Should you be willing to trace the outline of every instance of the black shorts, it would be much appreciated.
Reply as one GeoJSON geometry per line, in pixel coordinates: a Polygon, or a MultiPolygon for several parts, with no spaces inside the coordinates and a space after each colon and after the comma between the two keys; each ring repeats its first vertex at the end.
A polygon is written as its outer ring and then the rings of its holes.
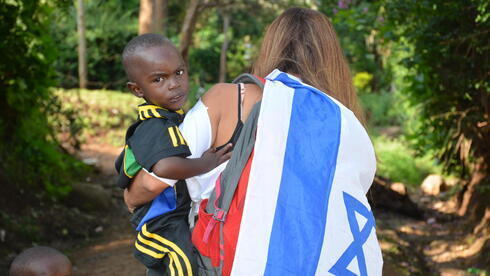
{"type": "Polygon", "coordinates": [[[136,237],[134,256],[148,268],[148,275],[173,275],[177,276],[192,275],[198,275],[193,271],[197,271],[194,253],[194,248],[192,244],[188,221],[186,216],[179,216],[167,217],[163,216],[151,220],[144,225],[136,237]]]}

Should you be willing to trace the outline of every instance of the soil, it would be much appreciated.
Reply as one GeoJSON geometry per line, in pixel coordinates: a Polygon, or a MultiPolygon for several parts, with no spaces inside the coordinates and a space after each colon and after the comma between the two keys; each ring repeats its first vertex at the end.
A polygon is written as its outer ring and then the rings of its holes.
{"type": "MultiPolygon", "coordinates": [[[[465,228],[463,220],[454,215],[455,211],[455,205],[453,201],[443,201],[434,197],[424,196],[420,191],[414,191],[410,196],[424,212],[424,219],[416,220],[388,210],[375,210],[378,237],[383,251],[384,262],[383,275],[487,275],[485,271],[490,271],[489,262],[490,258],[489,253],[483,254],[479,251],[490,241],[490,235],[474,235],[465,228]]],[[[92,163],[99,169],[99,173],[89,180],[94,183],[98,183],[111,191],[119,210],[100,231],[102,235],[81,245],[73,245],[75,249],[68,253],[74,264],[75,275],[145,275],[145,268],[132,257],[132,245],[134,241],[134,234],[128,222],[128,214],[123,204],[120,190],[114,188],[115,173],[113,167],[113,163],[120,149],[112,146],[92,143],[83,146],[80,157],[88,163],[92,163]]]]}
{"type": "Polygon", "coordinates": [[[105,144],[89,143],[82,146],[82,149],[78,155],[85,162],[93,165],[98,168],[98,172],[90,181],[94,183],[100,183],[106,189],[110,189],[115,200],[118,211],[106,225],[101,230],[101,236],[86,243],[86,244],[70,253],[68,257],[72,260],[74,267],[74,275],[86,276],[105,275],[109,276],[114,275],[145,275],[145,267],[136,260],[132,255],[133,245],[135,237],[134,232],[129,222],[129,215],[123,202],[122,193],[120,189],[116,188],[114,183],[116,176],[114,168],[114,162],[121,150],[120,148],[105,144]]]}

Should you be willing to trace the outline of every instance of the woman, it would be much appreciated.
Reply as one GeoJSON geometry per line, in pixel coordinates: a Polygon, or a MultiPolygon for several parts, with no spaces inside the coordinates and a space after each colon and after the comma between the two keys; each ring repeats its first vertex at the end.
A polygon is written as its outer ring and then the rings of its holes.
{"type": "MultiPolygon", "coordinates": [[[[352,111],[360,121],[365,122],[352,81],[349,69],[333,27],[326,17],[320,13],[312,10],[293,8],[285,12],[270,25],[264,38],[259,55],[253,69],[253,74],[264,77],[276,68],[299,77],[305,82],[332,96],[352,111]],[[302,36],[311,38],[306,40],[302,36]]],[[[221,146],[231,138],[237,123],[238,111],[235,104],[238,99],[235,84],[220,83],[214,86],[203,96],[198,104],[198,110],[207,109],[212,136],[210,146],[215,147],[221,146]]],[[[129,190],[125,191],[125,200],[130,210],[137,206],[149,201],[161,192],[166,186],[147,173],[141,172],[136,177],[134,183],[129,190]]],[[[254,104],[261,99],[262,91],[258,86],[251,84],[245,84],[246,91],[243,101],[243,108],[242,121],[246,120],[254,104]]],[[[216,169],[209,173],[215,176],[207,180],[213,184],[225,164],[216,169]]],[[[190,120],[188,115],[186,121],[190,120]]]]}
{"type": "MultiPolygon", "coordinates": [[[[353,136],[354,132],[362,143],[361,148],[357,145],[352,145],[354,152],[346,152],[346,160],[356,159],[356,154],[365,156],[369,161],[354,178],[363,180],[359,185],[360,195],[356,195],[362,203],[366,203],[364,195],[374,175],[374,154],[371,143],[360,123],[363,118],[353,86],[348,65],[344,57],[333,27],[326,17],[320,13],[312,10],[297,8],[293,8],[286,11],[275,20],[268,28],[258,57],[253,69],[254,74],[265,77],[276,68],[283,72],[288,73],[287,78],[292,82],[301,84],[303,88],[312,86],[322,91],[335,100],[329,100],[330,104],[338,105],[343,117],[347,116],[346,121],[352,125],[355,132],[346,131],[341,134],[353,136]]],[[[214,135],[212,145],[217,146],[227,141],[233,132],[233,126],[236,121],[236,111],[226,110],[225,106],[215,94],[226,95],[231,95],[234,88],[224,84],[216,86],[203,97],[203,102],[209,107],[208,111],[214,135]],[[233,122],[220,127],[221,122],[233,122]],[[213,111],[210,107],[216,105],[217,109],[213,111]]],[[[269,270],[290,274],[300,273],[295,270],[277,264],[273,261],[260,259],[243,264],[241,268],[232,269],[238,237],[234,236],[234,240],[224,240],[225,246],[231,246],[231,254],[218,256],[218,270],[213,270],[227,275],[233,271],[237,273],[250,273],[257,263],[263,265],[267,262],[269,270]]],[[[312,256],[303,256],[290,262],[291,266],[303,268],[305,264],[311,273],[315,273],[316,265],[326,258],[323,253],[322,249],[318,247],[312,256]],[[313,267],[306,264],[313,263],[313,267]]],[[[342,260],[334,263],[329,259],[331,266],[323,269],[331,269],[330,273],[337,274],[342,274],[351,260],[349,256],[353,254],[346,256],[332,256],[342,260]]],[[[260,99],[262,93],[256,88],[250,88],[255,89],[250,100],[244,109],[250,110],[254,103],[260,99]]],[[[376,264],[376,268],[368,267],[368,271],[377,271],[380,257],[378,248],[365,255],[372,261],[371,255],[375,255],[374,259],[376,264]]],[[[144,202],[144,195],[131,194],[131,190],[126,196],[126,200],[130,204],[137,202],[136,198],[144,202]]],[[[357,250],[353,256],[358,258],[360,274],[365,271],[365,265],[362,261],[362,251],[357,250]]],[[[142,175],[133,185],[132,190],[146,181],[150,182],[155,181],[146,175],[142,175]]],[[[246,208],[248,198],[246,194],[249,188],[245,187],[237,201],[244,202],[246,208]]],[[[244,226],[251,228],[263,228],[257,221],[247,220],[244,226]]],[[[196,228],[207,228],[202,223],[205,219],[200,216],[196,228]]],[[[148,198],[152,198],[161,191],[156,190],[147,193],[148,198]]],[[[368,231],[366,239],[373,240],[372,231],[368,231]]],[[[258,269],[255,273],[263,274],[267,271],[258,269]]],[[[244,208],[243,204],[237,204],[237,209],[244,208]]],[[[202,255],[211,259],[201,250],[202,255]]],[[[357,235],[356,231],[352,230],[352,235],[357,235]]],[[[372,221],[370,217],[367,221],[371,224],[372,221]]],[[[346,179],[352,177],[345,174],[346,179]]],[[[325,238],[332,234],[326,233],[325,238]]],[[[225,100],[230,103],[235,100],[225,100]]],[[[240,228],[241,216],[238,222],[240,228]]],[[[304,275],[310,274],[304,270],[304,275]]],[[[338,176],[343,172],[337,171],[338,176]]],[[[224,223],[225,229],[228,224],[224,223]]]]}
{"type": "Polygon", "coordinates": [[[354,275],[381,274],[382,259],[374,228],[374,220],[365,196],[374,177],[376,163],[372,144],[362,124],[363,119],[348,67],[332,25],[325,16],[316,11],[292,7],[281,15],[267,28],[259,55],[253,69],[254,75],[267,76],[258,121],[244,132],[237,146],[245,150],[235,152],[208,202],[203,202],[193,234],[193,242],[200,254],[200,273],[208,275],[354,275]]]}

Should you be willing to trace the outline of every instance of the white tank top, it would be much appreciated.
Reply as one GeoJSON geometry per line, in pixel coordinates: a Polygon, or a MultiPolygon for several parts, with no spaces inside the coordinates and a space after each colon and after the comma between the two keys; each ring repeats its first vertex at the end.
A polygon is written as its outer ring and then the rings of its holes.
{"type": "MultiPolygon", "coordinates": [[[[209,116],[207,110],[207,108],[200,99],[187,113],[183,122],[179,127],[190,148],[191,154],[188,158],[197,158],[201,157],[203,153],[211,147],[212,139],[212,130],[209,116]]],[[[207,173],[186,179],[188,190],[191,198],[195,207],[194,212],[197,211],[198,204],[201,200],[209,198],[218,177],[225,168],[228,161],[224,162],[224,163],[207,173]]]]}

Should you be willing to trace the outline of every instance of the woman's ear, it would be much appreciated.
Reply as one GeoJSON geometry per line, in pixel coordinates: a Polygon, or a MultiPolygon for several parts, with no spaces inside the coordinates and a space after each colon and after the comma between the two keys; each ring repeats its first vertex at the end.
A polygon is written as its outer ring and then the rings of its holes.
{"type": "Polygon", "coordinates": [[[127,82],[127,87],[136,97],[143,98],[144,96],[143,90],[135,83],[133,82],[127,82]]]}

